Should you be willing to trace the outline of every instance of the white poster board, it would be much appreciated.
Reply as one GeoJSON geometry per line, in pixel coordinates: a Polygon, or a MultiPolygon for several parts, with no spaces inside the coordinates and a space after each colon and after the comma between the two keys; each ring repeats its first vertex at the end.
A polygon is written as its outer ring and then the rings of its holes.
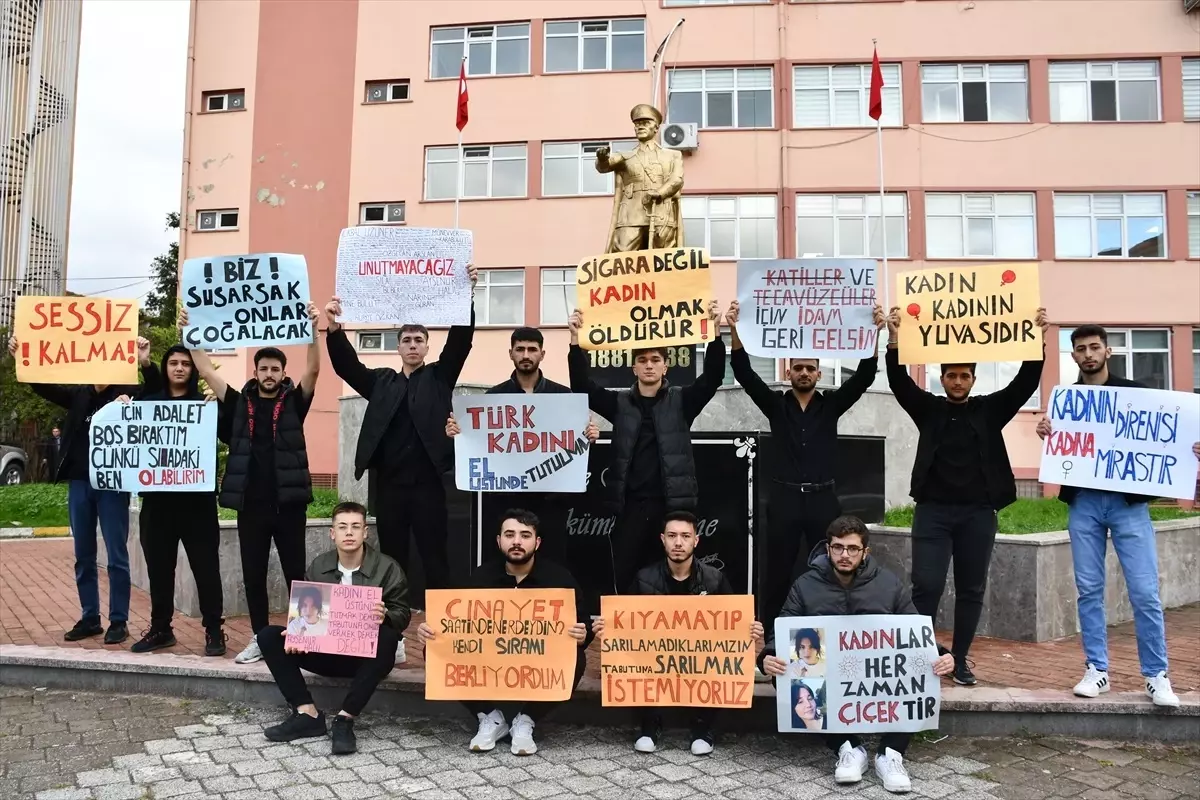
{"type": "Polygon", "coordinates": [[[192,349],[209,350],[242,347],[281,346],[312,343],[314,332],[306,309],[311,297],[305,256],[280,253],[195,258],[186,260],[181,267],[181,299],[188,313],[188,324],[182,331],[183,342],[192,349]]]}
{"type": "Polygon", "coordinates": [[[140,494],[147,492],[193,492],[216,491],[218,403],[214,402],[136,401],[129,404],[110,402],[92,416],[89,432],[89,475],[92,488],[140,494]]]}

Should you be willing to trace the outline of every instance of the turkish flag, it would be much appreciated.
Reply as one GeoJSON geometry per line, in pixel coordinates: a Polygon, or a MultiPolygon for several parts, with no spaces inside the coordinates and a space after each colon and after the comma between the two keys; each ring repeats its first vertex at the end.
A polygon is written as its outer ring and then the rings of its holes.
{"type": "Polygon", "coordinates": [[[468,121],[468,92],[464,61],[460,68],[460,72],[457,103],[456,126],[460,132],[464,129],[468,121]]]}
{"type": "MultiPolygon", "coordinates": [[[[882,90],[884,83],[880,62],[876,48],[874,52],[870,84],[868,113],[871,118],[878,121],[882,114],[882,90]]],[[[460,103],[466,102],[460,99],[460,103]]]]}

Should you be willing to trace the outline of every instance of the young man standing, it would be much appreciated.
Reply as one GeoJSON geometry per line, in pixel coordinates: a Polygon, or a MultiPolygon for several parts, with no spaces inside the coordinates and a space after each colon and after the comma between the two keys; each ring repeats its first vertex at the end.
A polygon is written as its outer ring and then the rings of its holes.
{"type": "MultiPolygon", "coordinates": [[[[42,398],[67,410],[62,437],[62,453],[53,472],[53,482],[68,482],[68,512],[74,547],[76,584],[81,607],[81,619],[63,635],[64,640],[72,642],[104,633],[104,644],[119,644],[126,640],[131,587],[128,556],[129,493],[93,489],[89,478],[90,422],[95,412],[122,395],[131,395],[140,390],[138,386],[30,384],[30,388],[42,398]],[[97,521],[107,550],[109,589],[109,627],[106,632],[101,624],[96,535],[97,521]]],[[[146,391],[155,392],[161,388],[161,376],[150,360],[150,342],[140,336],[137,340],[138,358],[146,391]]],[[[19,349],[19,340],[12,336],[7,344],[14,359],[19,349]]]]}
{"type": "Polygon", "coordinates": [[[590,408],[613,424],[612,440],[613,460],[607,479],[618,514],[611,544],[614,592],[624,591],[641,567],[656,559],[661,521],[667,511],[696,509],[699,495],[690,431],[693,422],[721,386],[725,372],[725,345],[719,334],[721,316],[715,299],[707,309],[715,337],[706,346],[703,372],[690,387],[671,387],[666,380],[666,348],[634,349],[634,384],[630,389],[608,390],[589,378],[589,358],[578,342],[583,322],[582,312],[575,310],[569,320],[571,343],[568,360],[572,391],[588,394],[590,408]]]}
{"type": "MultiPolygon", "coordinates": [[[[1016,486],[1002,431],[1039,387],[1045,358],[1023,362],[1011,384],[991,394],[970,397],[975,381],[975,364],[941,364],[941,381],[946,397],[937,396],[916,386],[898,355],[899,307],[893,307],[888,317],[889,341],[886,357],[888,381],[896,400],[918,426],[919,437],[909,492],[916,502],[912,530],[912,591],[915,608],[935,621],[951,558],[954,564],[955,606],[952,651],[955,657],[954,682],[967,687],[977,683],[967,658],[980,618],[997,527],[997,512],[1017,500],[1016,486]]],[[[1039,308],[1034,323],[1042,330],[1044,351],[1047,326],[1044,309],[1039,308]]]]}
{"type": "MultiPolygon", "coordinates": [[[[572,693],[583,675],[586,664],[586,649],[592,638],[586,606],[577,582],[565,568],[537,554],[541,542],[538,517],[524,509],[510,509],[505,513],[496,542],[504,558],[486,560],[460,589],[571,589],[575,592],[577,621],[566,633],[578,643],[572,693]]],[[[463,704],[478,720],[478,731],[468,746],[472,752],[489,752],[500,741],[511,734],[511,753],[520,756],[532,755],[538,751],[533,736],[534,727],[558,702],[530,701],[498,705],[485,701],[468,701],[463,704]]],[[[418,628],[418,636],[423,645],[437,637],[433,628],[423,621],[418,628]]]]}
{"type": "MultiPolygon", "coordinates": [[[[1077,606],[1086,666],[1084,678],[1073,688],[1076,696],[1091,698],[1110,691],[1105,606],[1105,558],[1109,534],[1123,573],[1134,618],[1140,666],[1145,680],[1145,690],[1155,705],[1174,707],[1181,705],[1167,677],[1168,659],[1163,613],[1159,590],[1156,538],[1148,507],[1152,497],[1062,485],[1057,497],[1068,505],[1068,525],[1078,597],[1077,606]]],[[[1113,375],[1108,367],[1111,356],[1106,329],[1098,325],[1082,325],[1071,332],[1072,356],[1080,371],[1079,385],[1146,388],[1143,384],[1113,375]]],[[[1042,418],[1036,430],[1042,439],[1053,433],[1050,419],[1042,418]]],[[[1200,443],[1195,443],[1192,451],[1200,459],[1200,443]]]]}
{"type": "Polygon", "coordinates": [[[301,669],[326,677],[352,678],[351,686],[331,724],[332,754],[341,755],[356,753],[355,722],[379,684],[394,668],[397,645],[410,621],[407,578],[397,562],[367,544],[366,508],[354,502],[342,502],[333,510],[331,533],[334,549],[317,556],[309,566],[304,579],[311,582],[382,588],[382,600],[374,609],[374,617],[379,625],[376,654],[371,658],[302,652],[286,648],[286,629],[281,626],[268,626],[259,632],[258,639],[265,660],[292,713],[285,721],[264,731],[266,738],[277,743],[326,735],[325,715],[317,709],[307,688],[301,669]]]}

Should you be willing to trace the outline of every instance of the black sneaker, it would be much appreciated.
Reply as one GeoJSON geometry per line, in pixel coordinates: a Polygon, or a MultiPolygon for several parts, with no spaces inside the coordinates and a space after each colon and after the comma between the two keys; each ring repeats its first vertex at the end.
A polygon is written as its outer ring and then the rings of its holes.
{"type": "Polygon", "coordinates": [[[356,737],[354,731],[354,719],[340,714],[333,718],[331,726],[332,750],[332,755],[346,755],[355,753],[357,749],[356,737]]]}
{"type": "Polygon", "coordinates": [[[143,634],[142,638],[131,646],[130,651],[136,653],[145,653],[164,648],[174,646],[177,642],[170,627],[159,629],[152,627],[143,634]]]}
{"type": "Polygon", "coordinates": [[[112,622],[104,637],[104,645],[114,645],[123,643],[129,636],[127,626],[125,622],[112,622]]]}
{"type": "Polygon", "coordinates": [[[218,628],[207,629],[205,635],[205,656],[213,657],[217,657],[225,655],[227,650],[226,646],[227,638],[222,629],[218,628]]]}
{"type": "Polygon", "coordinates": [[[267,739],[274,742],[290,742],[298,739],[322,737],[327,733],[324,713],[319,711],[316,718],[293,710],[291,716],[280,724],[265,729],[264,733],[267,739]]]}
{"type": "Polygon", "coordinates": [[[967,658],[955,656],[955,667],[953,673],[953,682],[962,686],[973,686],[977,684],[977,680],[972,670],[974,663],[967,658]]]}
{"type": "Polygon", "coordinates": [[[99,618],[83,618],[75,624],[73,628],[65,632],[63,638],[65,641],[72,642],[102,634],[104,630],[99,618]]]}

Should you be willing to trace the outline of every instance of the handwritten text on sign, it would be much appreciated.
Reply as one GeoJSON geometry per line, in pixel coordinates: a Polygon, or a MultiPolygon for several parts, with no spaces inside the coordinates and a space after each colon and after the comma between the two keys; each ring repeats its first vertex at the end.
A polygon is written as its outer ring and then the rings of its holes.
{"type": "Polygon", "coordinates": [[[606,624],[601,643],[602,706],[695,706],[749,708],[752,702],[755,652],[750,632],[754,616],[752,595],[712,595],[704,596],[602,596],[600,613],[606,624]]]}
{"type": "Polygon", "coordinates": [[[20,346],[16,354],[16,373],[18,381],[28,383],[95,384],[104,385],[135,385],[137,380],[138,301],[87,297],[57,297],[19,296],[16,301],[13,335],[19,340],[20,346]]]}
{"type": "Polygon", "coordinates": [[[196,258],[184,261],[181,274],[181,292],[189,323],[182,331],[184,343],[194,349],[219,349],[243,346],[278,346],[313,342],[313,332],[306,308],[310,298],[306,261],[303,256],[277,253],[196,258]]]}
{"type": "Polygon", "coordinates": [[[876,354],[876,328],[873,322],[876,270],[875,261],[867,259],[801,259],[791,260],[740,261],[737,272],[739,310],[738,333],[743,344],[751,355],[772,358],[866,358],[876,354]]]}
{"type": "Polygon", "coordinates": [[[336,293],[342,303],[342,321],[349,323],[409,323],[429,325],[466,325],[470,323],[471,291],[468,267],[473,257],[473,236],[470,230],[401,227],[359,226],[345,229],[340,234],[337,254],[336,293]]]}
{"type": "Polygon", "coordinates": [[[574,590],[567,589],[502,589],[494,590],[426,590],[427,622],[437,635],[426,648],[426,700],[481,700],[558,701],[570,698],[578,647],[567,631],[576,623],[574,590]]]}
{"type": "Polygon", "coordinates": [[[453,399],[454,414],[462,432],[455,438],[456,486],[463,491],[495,491],[586,492],[589,441],[585,435],[589,417],[586,394],[523,394],[455,395],[453,399]]]}
{"type": "Polygon", "coordinates": [[[623,349],[654,346],[684,345],[710,341],[719,334],[708,319],[708,304],[714,298],[708,250],[687,247],[601,255],[581,262],[576,271],[578,307],[583,311],[584,323],[580,344],[585,349],[623,349]]]}
{"type": "Polygon", "coordinates": [[[807,677],[794,677],[800,673],[791,662],[786,676],[777,688],[777,723],[780,732],[816,732],[865,733],[889,731],[911,732],[937,729],[940,706],[940,682],[931,669],[939,655],[930,618],[916,615],[864,615],[860,616],[795,617],[778,618],[775,623],[777,654],[794,662],[802,658],[823,659],[823,669],[810,670],[807,677]]]}
{"type": "Polygon", "coordinates": [[[91,486],[96,489],[138,493],[173,491],[214,491],[216,474],[216,433],[218,410],[216,403],[192,402],[138,402],[126,405],[119,402],[108,403],[92,416],[89,433],[89,472],[91,486]]]}
{"type": "Polygon", "coordinates": [[[373,658],[377,653],[379,624],[374,615],[374,609],[382,599],[382,588],[378,587],[320,583],[295,581],[292,585],[284,646],[305,652],[373,658]]]}
{"type": "Polygon", "coordinates": [[[1038,264],[1003,264],[977,267],[960,267],[899,273],[897,294],[902,322],[899,333],[899,361],[904,364],[943,364],[1035,360],[1042,358],[1042,335],[1034,322],[1040,303],[1038,264]]]}
{"type": "Polygon", "coordinates": [[[1200,395],[1143,388],[1071,385],[1055,387],[1050,395],[1047,412],[1053,430],[1043,443],[1039,480],[1048,483],[1160,497],[1192,499],[1195,491],[1198,461],[1192,451],[1192,444],[1200,440],[1200,395]]]}

